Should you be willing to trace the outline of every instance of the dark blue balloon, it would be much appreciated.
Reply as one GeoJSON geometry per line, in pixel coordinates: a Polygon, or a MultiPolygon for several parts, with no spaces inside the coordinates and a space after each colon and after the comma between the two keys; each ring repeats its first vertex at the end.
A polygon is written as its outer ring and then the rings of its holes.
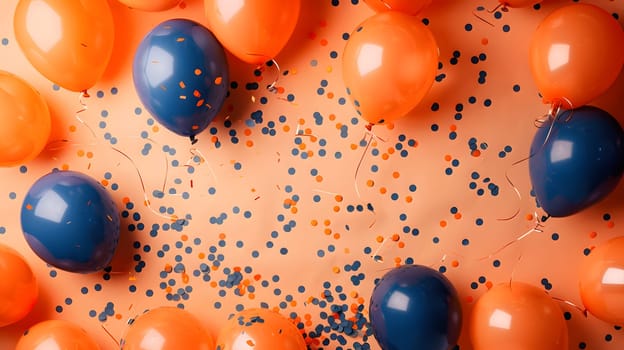
{"type": "Polygon", "coordinates": [[[585,106],[574,110],[561,112],[553,121],[548,122],[536,132],[531,147],[531,156],[529,162],[530,176],[538,204],[552,217],[564,217],[577,213],[604,198],[616,187],[624,171],[624,134],[621,126],[610,114],[596,107],[585,106]]]}
{"type": "Polygon", "coordinates": [[[374,335],[383,350],[446,350],[457,343],[461,329],[462,317],[461,308],[456,291],[446,277],[439,272],[428,267],[417,265],[406,265],[394,269],[387,273],[377,284],[372,294],[370,304],[370,317],[371,325],[374,335]]]}
{"type": "Polygon", "coordinates": [[[168,129],[180,135],[194,137],[207,127],[220,111],[227,94],[229,83],[228,66],[224,50],[213,34],[201,24],[185,19],[174,19],[163,22],[150,31],[141,42],[135,54],[133,66],[133,81],[140,100],[153,117],[168,129]]]}
{"type": "Polygon", "coordinates": [[[42,177],[32,185],[25,198],[21,210],[21,225],[26,240],[34,252],[47,263],[60,269],[72,272],[87,273],[98,271],[106,267],[112,259],[119,240],[120,230],[120,215],[116,205],[104,187],[89,176],[73,171],[56,171],[42,177]]]}

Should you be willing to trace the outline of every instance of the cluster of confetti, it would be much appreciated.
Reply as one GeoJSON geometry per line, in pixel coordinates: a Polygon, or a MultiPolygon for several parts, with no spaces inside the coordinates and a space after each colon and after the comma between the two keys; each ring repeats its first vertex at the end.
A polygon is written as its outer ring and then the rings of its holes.
{"type": "MultiPolygon", "coordinates": [[[[114,349],[130,319],[146,309],[164,305],[181,307],[192,312],[216,335],[231,314],[254,307],[273,309],[290,318],[305,338],[310,349],[378,349],[369,324],[368,303],[374,284],[390,267],[420,263],[443,271],[458,291],[467,316],[479,296],[496,284],[517,279],[544,289],[559,300],[570,330],[570,349],[619,349],[624,341],[620,328],[579,312],[578,265],[594,246],[618,234],[621,188],[604,201],[573,217],[547,220],[535,231],[536,219],[542,215],[531,190],[525,158],[535,129],[534,120],[547,112],[532,81],[526,59],[529,36],[543,17],[566,1],[547,1],[529,8],[490,11],[498,2],[434,1],[420,18],[435,34],[441,51],[436,83],[419,107],[393,124],[375,126],[369,132],[348,99],[341,76],[341,53],[353,29],[373,12],[360,0],[303,1],[303,16],[288,46],[276,59],[281,68],[274,92],[264,88],[275,80],[276,66],[252,67],[230,56],[230,92],[219,117],[193,143],[164,129],[140,104],[132,84],[131,66],[133,51],[148,30],[165,19],[184,17],[204,23],[201,0],[186,0],[173,10],[157,13],[138,12],[111,1],[114,16],[128,31],[119,31],[110,68],[86,99],[50,83],[29,66],[15,40],[9,15],[18,1],[0,3],[0,53],[2,69],[22,76],[41,92],[51,107],[54,124],[50,145],[37,160],[19,167],[0,169],[4,184],[0,188],[0,240],[23,252],[39,278],[42,297],[31,316],[19,323],[0,329],[0,347],[11,347],[26,327],[38,321],[55,318],[73,320],[88,330],[104,349],[114,349]],[[111,266],[99,273],[78,276],[45,265],[27,248],[19,224],[19,207],[31,183],[53,169],[69,169],[87,173],[108,189],[121,210],[122,226],[120,245],[111,266]]],[[[618,118],[624,118],[624,108],[617,102],[624,83],[620,78],[613,89],[595,103],[618,118]]],[[[599,3],[617,18],[624,14],[624,7],[616,1],[599,3]]],[[[472,349],[466,331],[455,349],[472,349]]]]}

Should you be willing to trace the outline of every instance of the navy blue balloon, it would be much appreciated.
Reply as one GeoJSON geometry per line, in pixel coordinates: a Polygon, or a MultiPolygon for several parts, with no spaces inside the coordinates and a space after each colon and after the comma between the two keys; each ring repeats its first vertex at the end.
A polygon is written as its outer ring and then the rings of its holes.
{"type": "Polygon", "coordinates": [[[23,202],[21,210],[21,226],[26,240],[30,247],[43,261],[62,270],[81,273],[96,272],[107,267],[114,255],[120,237],[120,215],[116,205],[104,187],[92,178],[82,173],[71,171],[55,171],[44,176],[35,182],[29,190],[23,202]]]}
{"type": "Polygon", "coordinates": [[[370,303],[370,318],[373,334],[383,350],[446,350],[456,344],[461,330],[462,318],[461,306],[455,289],[446,277],[439,272],[428,267],[417,265],[405,265],[392,270],[382,277],[373,290],[370,303]]]}
{"type": "Polygon", "coordinates": [[[157,121],[170,130],[182,136],[189,136],[193,141],[198,133],[204,130],[217,115],[221,109],[228,92],[229,78],[228,66],[224,49],[211,32],[199,23],[185,19],[172,19],[159,24],[144,37],[135,54],[133,65],[133,79],[135,88],[142,103],[157,121]]]}
{"type": "Polygon", "coordinates": [[[561,112],[553,121],[549,121],[537,131],[532,142],[529,163],[530,176],[537,202],[552,217],[565,217],[576,213],[601,200],[614,190],[623,174],[624,168],[624,134],[621,126],[609,113],[596,107],[585,106],[574,110],[561,112]]]}

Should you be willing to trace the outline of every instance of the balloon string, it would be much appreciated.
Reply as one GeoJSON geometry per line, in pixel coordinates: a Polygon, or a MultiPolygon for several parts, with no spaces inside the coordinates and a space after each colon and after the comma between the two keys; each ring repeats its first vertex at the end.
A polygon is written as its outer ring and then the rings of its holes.
{"type": "Polygon", "coordinates": [[[85,99],[90,98],[90,96],[87,91],[88,90],[82,90],[84,91],[80,92],[78,101],[81,106],[79,110],[75,112],[75,118],[84,126],[89,130],[91,134],[94,139],[96,138],[96,135],[93,129],[81,118],[80,114],[85,112],[88,110],[88,106],[85,101],[85,99]]]}
{"type": "Polygon", "coordinates": [[[104,331],[109,337],[112,341],[114,341],[118,348],[124,344],[120,344],[120,343],[112,334],[105,326],[103,323],[101,326],[104,331]]]}
{"type": "Polygon", "coordinates": [[[268,91],[273,93],[277,92],[277,90],[276,86],[279,80],[281,73],[281,69],[279,65],[275,59],[271,59],[270,63],[271,62],[272,62],[276,69],[276,73],[274,79],[271,84],[268,85],[267,88],[268,91]]]}
{"type": "Polygon", "coordinates": [[[474,11],[472,11],[473,16],[474,16],[478,19],[487,24],[493,27],[495,27],[495,25],[481,16],[479,15],[474,11]]]}
{"type": "Polygon", "coordinates": [[[501,2],[499,2],[499,4],[495,7],[493,9],[486,11],[491,14],[495,12],[499,9],[504,12],[507,12],[508,10],[507,6],[505,3],[501,2]]]}
{"type": "MultiPolygon", "coordinates": [[[[216,175],[212,167],[205,156],[202,153],[199,149],[195,147],[190,147],[189,152],[191,155],[187,161],[185,165],[185,167],[192,167],[192,162],[195,162],[196,157],[198,159],[199,164],[205,163],[208,168],[209,171],[215,182],[215,183],[219,183],[216,175]]],[[[191,182],[191,187],[193,187],[192,183],[192,179],[191,182]]]]}
{"type": "Polygon", "coordinates": [[[383,0],[380,0],[380,1],[383,5],[384,6],[389,10],[393,10],[392,6],[390,4],[383,0]]]}
{"type": "Polygon", "coordinates": [[[357,196],[361,199],[361,197],[357,180],[358,180],[359,172],[364,159],[374,139],[376,140],[380,140],[384,143],[386,141],[378,137],[372,132],[372,128],[375,124],[370,123],[365,126],[366,132],[364,139],[368,137],[368,141],[366,141],[366,145],[357,165],[356,170],[354,176],[354,185],[357,196]]]}
{"type": "MultiPolygon", "coordinates": [[[[549,121],[551,122],[549,129],[545,138],[539,149],[529,155],[529,156],[514,162],[505,173],[505,178],[517,196],[519,202],[522,201],[522,196],[518,188],[511,179],[509,174],[510,170],[522,163],[530,160],[537,154],[542,151],[544,147],[548,142],[552,133],[556,116],[561,112],[561,104],[552,104],[547,115],[535,119],[534,124],[537,128],[541,128],[549,121]]],[[[520,208],[518,208],[511,216],[503,218],[498,218],[499,221],[508,221],[517,217],[520,212],[520,208]]]]}
{"type": "Polygon", "coordinates": [[[487,256],[477,259],[480,261],[490,259],[500,253],[506,249],[510,246],[523,240],[532,234],[536,232],[541,234],[545,225],[542,224],[551,216],[544,216],[540,218],[535,212],[535,217],[536,221],[534,227],[530,229],[521,235],[510,241],[505,244],[492,253],[487,256]]]}
{"type": "Polygon", "coordinates": [[[583,308],[572,302],[568,300],[559,298],[557,297],[553,297],[551,296],[552,299],[563,303],[574,308],[580,312],[586,319],[588,316],[588,310],[585,308],[583,308]]]}

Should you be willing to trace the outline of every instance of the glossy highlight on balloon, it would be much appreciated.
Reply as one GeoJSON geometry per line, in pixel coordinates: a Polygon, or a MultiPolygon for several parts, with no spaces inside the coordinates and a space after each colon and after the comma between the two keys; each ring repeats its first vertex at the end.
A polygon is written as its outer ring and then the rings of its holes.
{"type": "Polygon", "coordinates": [[[613,325],[624,325],[624,237],[616,237],[594,248],[589,255],[582,262],[579,277],[579,289],[583,304],[589,313],[593,314],[596,318],[613,325]]]}
{"type": "Polygon", "coordinates": [[[69,90],[80,92],[92,87],[102,76],[111,57],[114,40],[114,26],[112,14],[107,0],[72,1],[60,0],[20,0],[14,13],[14,28],[17,41],[23,52],[32,65],[45,77],[60,86],[69,90]]]}
{"type": "Polygon", "coordinates": [[[530,177],[538,204],[552,217],[563,217],[572,215],[600,201],[613,191],[621,179],[624,169],[624,131],[618,122],[607,112],[596,107],[586,106],[574,110],[561,112],[554,120],[550,120],[537,130],[531,145],[529,164],[530,177]]]}
{"type": "Polygon", "coordinates": [[[214,340],[210,333],[203,327],[197,318],[187,311],[176,307],[161,307],[149,310],[130,321],[127,329],[120,343],[122,350],[176,350],[180,349],[191,350],[215,350],[214,340]]]}
{"type": "Polygon", "coordinates": [[[287,44],[298,22],[301,6],[301,0],[238,0],[234,1],[228,0],[205,0],[204,3],[208,26],[227,50],[242,61],[256,65],[261,65],[275,58],[287,44]]]}
{"type": "Polygon", "coordinates": [[[587,104],[608,90],[618,77],[624,63],[624,33],[619,23],[606,11],[597,6],[589,4],[572,4],[560,8],[552,12],[541,22],[532,36],[529,51],[529,63],[533,78],[543,98],[543,102],[549,104],[558,104],[567,109],[577,108],[587,104]]]}
{"type": "Polygon", "coordinates": [[[470,319],[470,338],[474,350],[497,350],[503,348],[511,350],[521,350],[525,349],[540,350],[568,350],[568,331],[563,312],[557,303],[546,292],[526,283],[518,282],[497,284],[478,299],[472,311],[470,319]]]}
{"type": "Polygon", "coordinates": [[[232,316],[223,326],[217,339],[217,350],[271,350],[275,349],[286,350],[306,350],[307,348],[305,341],[301,333],[293,323],[288,319],[276,312],[265,309],[254,308],[242,311],[232,316]]]}
{"type": "Polygon", "coordinates": [[[372,124],[381,124],[393,121],[404,116],[417,106],[429,91],[434,81],[438,63],[439,51],[433,34],[418,18],[397,12],[390,11],[378,13],[361,23],[348,39],[343,55],[343,77],[348,94],[358,114],[365,120],[372,124]]]}
{"type": "Polygon", "coordinates": [[[420,13],[420,12],[431,4],[433,0],[363,0],[367,5],[377,12],[396,11],[404,13],[409,15],[414,16],[420,13]]]}
{"type": "Polygon", "coordinates": [[[0,244],[0,296],[0,328],[9,325],[21,320],[31,312],[37,302],[39,293],[37,280],[31,268],[22,256],[15,250],[3,244],[0,244]]]}
{"type": "Polygon", "coordinates": [[[71,272],[86,273],[96,272],[107,267],[113,257],[119,240],[120,230],[120,215],[116,204],[103,186],[87,175],[73,171],[54,171],[38,179],[27,192],[21,208],[21,225],[24,236],[31,249],[45,262],[60,269],[71,272]]]}
{"type": "Polygon", "coordinates": [[[394,269],[385,274],[374,288],[370,301],[370,321],[374,336],[383,350],[447,350],[456,344],[460,334],[462,323],[462,311],[456,290],[447,278],[439,272],[428,267],[419,265],[405,265],[394,269]]]}
{"type": "Polygon", "coordinates": [[[38,323],[26,330],[17,343],[15,350],[99,350],[100,348],[97,344],[84,329],[73,323],[65,320],[49,320],[38,323]]]}
{"type": "Polygon", "coordinates": [[[0,166],[9,167],[26,163],[37,157],[47,144],[51,129],[51,119],[49,110],[46,102],[39,92],[22,79],[10,73],[0,70],[0,166]]]}
{"type": "Polygon", "coordinates": [[[133,9],[153,12],[160,11],[164,11],[172,8],[179,4],[182,0],[117,0],[121,3],[133,9]]]}
{"type": "Polygon", "coordinates": [[[211,32],[200,24],[186,19],[173,19],[161,23],[151,30],[142,41],[135,54],[133,65],[133,79],[135,88],[142,103],[157,121],[168,129],[181,136],[189,136],[193,140],[197,134],[203,131],[218,114],[226,98],[229,85],[229,75],[228,66],[223,48],[211,32]]]}

